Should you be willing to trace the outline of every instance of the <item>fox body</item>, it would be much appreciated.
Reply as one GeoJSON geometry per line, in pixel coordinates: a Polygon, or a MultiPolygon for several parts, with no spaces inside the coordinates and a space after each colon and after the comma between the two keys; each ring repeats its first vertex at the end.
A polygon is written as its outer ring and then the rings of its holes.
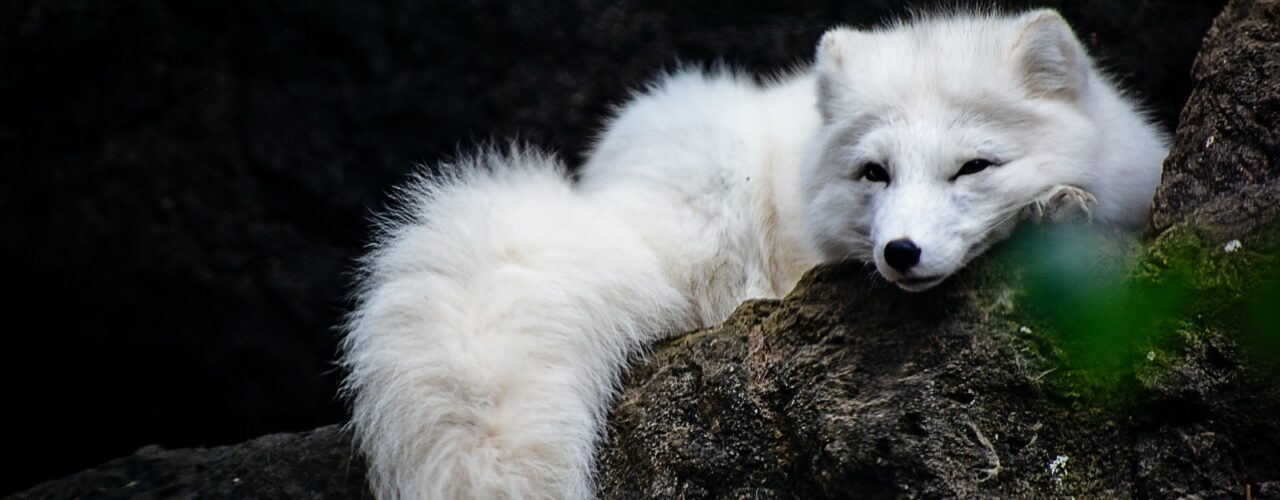
{"type": "Polygon", "coordinates": [[[812,69],[763,84],[732,73],[681,72],[664,78],[634,98],[609,122],[575,184],[554,159],[530,151],[487,152],[444,168],[446,178],[418,179],[401,192],[402,207],[383,219],[374,247],[362,265],[357,307],[349,319],[344,347],[355,434],[369,461],[371,485],[380,498],[592,498],[594,452],[620,372],[629,360],[658,338],[718,323],[746,298],[778,298],[790,291],[805,270],[824,260],[857,259],[874,263],[882,276],[908,291],[926,290],[956,271],[1025,219],[1084,214],[1097,222],[1132,227],[1143,223],[1160,174],[1166,140],[1095,67],[1065,22],[1051,10],[1015,16],[959,15],[917,20],[871,31],[834,29],[822,37],[812,69]]]}

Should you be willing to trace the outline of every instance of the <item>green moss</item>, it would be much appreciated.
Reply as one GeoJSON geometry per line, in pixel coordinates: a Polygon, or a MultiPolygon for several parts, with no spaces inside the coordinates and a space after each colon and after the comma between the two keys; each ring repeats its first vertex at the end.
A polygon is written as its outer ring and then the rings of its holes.
{"type": "Polygon", "coordinates": [[[1043,355],[1039,383],[1078,406],[1110,406],[1130,402],[1135,389],[1149,388],[1170,379],[1193,356],[1233,357],[1244,345],[1245,358],[1258,361],[1257,369],[1273,371],[1280,352],[1280,225],[1275,224],[1233,244],[1183,226],[1168,232],[1144,250],[1113,233],[1083,227],[1039,228],[1020,235],[1002,255],[1000,267],[1015,269],[1020,289],[1008,318],[1036,333],[1033,338],[1014,341],[1034,343],[1043,355]]]}

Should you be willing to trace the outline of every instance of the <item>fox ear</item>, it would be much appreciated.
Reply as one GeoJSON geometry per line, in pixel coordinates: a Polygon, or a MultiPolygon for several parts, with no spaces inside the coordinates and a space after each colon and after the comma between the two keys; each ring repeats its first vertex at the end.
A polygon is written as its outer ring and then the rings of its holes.
{"type": "Polygon", "coordinates": [[[1056,11],[1045,9],[1028,13],[1020,19],[1021,28],[1013,47],[1013,55],[1023,77],[1023,84],[1033,95],[1071,100],[1078,98],[1086,85],[1089,68],[1089,61],[1084,49],[1064,19],[1056,11]]]}
{"type": "Polygon", "coordinates": [[[842,69],[855,44],[855,39],[859,37],[861,33],[853,29],[842,27],[836,27],[825,32],[818,45],[815,58],[818,71],[837,71],[842,69]]]}
{"type": "Polygon", "coordinates": [[[825,32],[818,45],[815,57],[815,67],[817,78],[818,107],[825,122],[830,123],[841,114],[840,110],[845,108],[842,96],[848,93],[849,81],[844,69],[857,38],[861,33],[848,28],[835,28],[825,32]]]}

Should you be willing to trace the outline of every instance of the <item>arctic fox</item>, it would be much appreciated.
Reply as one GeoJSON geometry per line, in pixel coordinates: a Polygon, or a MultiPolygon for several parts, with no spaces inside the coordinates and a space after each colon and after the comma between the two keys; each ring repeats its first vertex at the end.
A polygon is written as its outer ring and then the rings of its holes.
{"type": "Polygon", "coordinates": [[[729,73],[680,72],[663,79],[631,101],[610,121],[575,184],[556,160],[531,151],[487,152],[442,168],[447,179],[419,178],[400,193],[402,208],[384,220],[374,248],[364,261],[357,307],[349,319],[344,347],[355,434],[368,462],[372,489],[381,498],[592,498],[594,452],[620,372],[629,360],[657,338],[721,322],[744,299],[783,297],[809,267],[825,260],[856,259],[874,263],[882,277],[909,291],[925,290],[951,275],[1028,217],[1080,214],[1102,223],[1134,228],[1143,223],[1160,174],[1167,141],[1094,65],[1063,19],[1051,10],[1018,15],[969,14],[920,19],[869,31],[836,28],[823,35],[812,70],[763,84],[729,73]]]}

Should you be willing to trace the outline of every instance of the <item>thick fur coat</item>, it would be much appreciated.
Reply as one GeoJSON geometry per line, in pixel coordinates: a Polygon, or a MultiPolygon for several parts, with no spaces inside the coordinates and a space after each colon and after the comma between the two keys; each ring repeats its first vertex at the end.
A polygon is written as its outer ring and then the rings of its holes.
{"type": "Polygon", "coordinates": [[[912,292],[936,285],[1007,234],[1019,220],[1074,215],[1131,228],[1144,222],[1166,149],[1165,139],[1095,66],[1063,20],[1051,10],[1018,15],[960,15],[924,18],[871,31],[834,29],[822,38],[812,70],[761,84],[735,73],[680,72],[662,79],[621,108],[607,126],[575,183],[555,159],[529,151],[487,152],[442,168],[447,178],[418,178],[399,193],[401,206],[381,222],[374,248],[362,263],[357,307],[349,320],[344,347],[354,432],[369,462],[372,487],[380,498],[592,498],[594,453],[620,373],[626,363],[658,338],[721,322],[743,299],[780,297],[790,291],[804,271],[824,260],[857,259],[874,263],[884,278],[912,292]]]}

